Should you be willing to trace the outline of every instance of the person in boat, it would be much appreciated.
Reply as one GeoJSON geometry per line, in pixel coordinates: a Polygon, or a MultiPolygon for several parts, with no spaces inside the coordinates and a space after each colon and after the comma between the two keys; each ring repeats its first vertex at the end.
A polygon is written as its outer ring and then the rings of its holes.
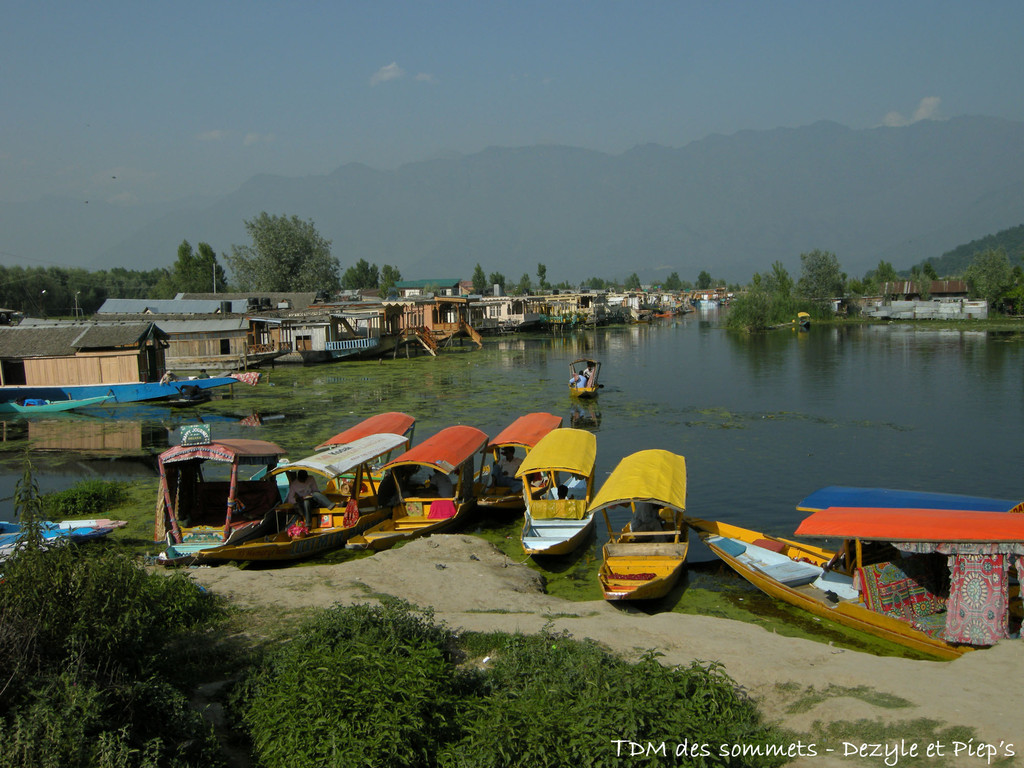
{"type": "Polygon", "coordinates": [[[499,458],[494,464],[492,470],[492,485],[496,487],[506,487],[514,491],[522,490],[522,482],[514,478],[523,460],[515,455],[515,449],[511,446],[506,446],[501,449],[499,458]]]}
{"type": "Polygon", "coordinates": [[[305,469],[299,469],[294,477],[290,479],[289,490],[284,502],[301,506],[305,523],[308,530],[311,523],[312,508],[314,501],[313,496],[319,492],[316,481],[305,469]]]}
{"type": "Polygon", "coordinates": [[[196,378],[201,379],[206,379],[210,378],[210,377],[205,368],[201,368],[196,378]]]}
{"type": "Polygon", "coordinates": [[[573,474],[564,482],[568,492],[568,498],[573,499],[580,499],[584,498],[586,491],[586,479],[579,475],[573,474]]]}
{"type": "Polygon", "coordinates": [[[159,385],[167,385],[173,382],[177,381],[178,377],[174,373],[170,371],[166,371],[163,375],[159,381],[159,385]]]}
{"type": "Polygon", "coordinates": [[[435,469],[431,475],[431,479],[437,494],[439,498],[454,498],[454,485],[450,477],[435,469]]]}
{"type": "Polygon", "coordinates": [[[585,388],[587,385],[587,379],[582,370],[570,379],[569,386],[576,388],[585,388]]]}
{"type": "MultiPolygon", "coordinates": [[[[664,530],[658,508],[653,502],[636,502],[630,524],[630,531],[635,532],[660,532],[664,530]]],[[[644,540],[650,542],[660,542],[669,541],[670,537],[654,536],[656,537],[645,537],[644,540]]]]}
{"type": "Polygon", "coordinates": [[[540,498],[541,495],[547,487],[548,483],[546,476],[542,473],[534,473],[527,476],[532,498],[540,498]]]}
{"type": "Polygon", "coordinates": [[[596,365],[594,361],[588,361],[586,368],[582,373],[586,380],[586,386],[590,386],[596,371],[596,365]]]}

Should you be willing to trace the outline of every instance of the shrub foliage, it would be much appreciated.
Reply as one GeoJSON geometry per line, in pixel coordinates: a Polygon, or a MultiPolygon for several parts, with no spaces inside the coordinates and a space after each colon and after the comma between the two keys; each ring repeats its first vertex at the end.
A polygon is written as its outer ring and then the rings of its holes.
{"type": "Polygon", "coordinates": [[[629,762],[629,746],[616,746],[616,740],[667,744],[658,764],[683,765],[761,766],[782,764],[769,758],[675,755],[676,745],[685,740],[710,744],[768,744],[777,736],[760,723],[754,705],[738,694],[732,681],[716,666],[664,667],[651,652],[632,664],[592,644],[549,633],[537,636],[499,635],[487,664],[460,663],[451,632],[431,622],[431,615],[394,600],[378,606],[337,607],[321,614],[275,652],[236,693],[235,703],[250,734],[259,763],[264,766],[439,766],[447,768],[481,768],[493,766],[614,766],[629,762]]]}

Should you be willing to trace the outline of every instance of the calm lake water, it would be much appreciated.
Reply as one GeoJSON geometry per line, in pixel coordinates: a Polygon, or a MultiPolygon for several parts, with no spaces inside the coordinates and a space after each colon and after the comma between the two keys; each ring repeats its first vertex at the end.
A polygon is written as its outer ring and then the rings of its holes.
{"type": "Polygon", "coordinates": [[[440,355],[306,367],[282,366],[266,371],[259,387],[237,386],[232,396],[184,413],[158,405],[119,406],[61,418],[5,421],[0,466],[0,497],[9,500],[28,447],[41,489],[55,490],[90,476],[124,479],[156,476],[153,456],[175,442],[180,424],[209,420],[217,437],[260,437],[280,443],[293,458],[308,455],[318,442],[367,416],[386,410],[402,410],[417,417],[417,440],[453,423],[471,424],[492,435],[522,413],[546,410],[597,433],[599,484],[624,455],[646,448],[661,448],[685,455],[688,465],[688,510],[696,516],[727,521],[777,534],[790,534],[799,522],[796,503],[821,486],[835,484],[914,489],[1015,498],[1022,497],[1017,443],[1022,422],[1024,336],[970,331],[933,330],[896,325],[811,328],[809,332],[780,331],[750,337],[724,331],[716,313],[574,334],[517,336],[489,339],[481,351],[471,344],[440,355]],[[576,404],[567,392],[569,361],[587,355],[602,361],[600,398],[576,404]]]}

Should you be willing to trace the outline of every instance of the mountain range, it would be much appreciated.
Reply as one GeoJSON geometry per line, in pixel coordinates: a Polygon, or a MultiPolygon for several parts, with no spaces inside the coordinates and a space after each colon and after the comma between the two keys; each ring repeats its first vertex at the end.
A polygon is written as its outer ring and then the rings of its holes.
{"type": "Polygon", "coordinates": [[[221,197],[134,208],[50,197],[30,202],[0,203],[0,260],[13,265],[27,259],[73,267],[146,269],[173,265],[181,241],[210,243],[219,254],[248,241],[243,222],[263,212],[312,220],[344,268],[359,260],[398,267],[405,279],[472,275],[475,264],[515,279],[545,263],[550,282],[623,278],[635,271],[645,283],[677,272],[683,280],[695,280],[700,271],[741,283],[778,260],[798,274],[800,254],[817,248],[835,253],[847,274],[860,276],[884,259],[900,269],[940,256],[956,246],[1024,222],[1024,123],[988,117],[963,117],[942,121],[921,121],[905,127],[855,130],[833,123],[711,136],[677,148],[646,144],[617,155],[566,146],[494,147],[474,154],[410,163],[390,172],[352,163],[322,175],[299,177],[259,175],[221,197]]]}

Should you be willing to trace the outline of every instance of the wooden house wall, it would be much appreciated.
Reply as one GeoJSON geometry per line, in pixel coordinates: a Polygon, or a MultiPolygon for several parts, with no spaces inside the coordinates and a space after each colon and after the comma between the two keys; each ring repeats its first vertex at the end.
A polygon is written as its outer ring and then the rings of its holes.
{"type": "Polygon", "coordinates": [[[231,355],[244,355],[246,344],[246,332],[243,328],[237,331],[219,331],[216,335],[196,333],[182,334],[176,334],[170,337],[167,352],[168,357],[179,358],[217,356],[222,354],[221,345],[221,339],[228,339],[231,355]]]}
{"type": "Polygon", "coordinates": [[[48,451],[73,451],[89,453],[111,453],[119,455],[141,451],[143,447],[142,431],[143,427],[142,423],[129,421],[108,423],[104,421],[91,422],[85,421],[76,421],[73,428],[69,428],[65,421],[39,421],[31,420],[29,424],[28,434],[33,450],[48,451]]]}
{"type": "Polygon", "coordinates": [[[106,384],[136,382],[144,380],[142,374],[141,353],[137,350],[126,350],[95,353],[82,353],[76,356],[37,358],[25,358],[24,363],[26,384],[37,386],[106,384]]]}

